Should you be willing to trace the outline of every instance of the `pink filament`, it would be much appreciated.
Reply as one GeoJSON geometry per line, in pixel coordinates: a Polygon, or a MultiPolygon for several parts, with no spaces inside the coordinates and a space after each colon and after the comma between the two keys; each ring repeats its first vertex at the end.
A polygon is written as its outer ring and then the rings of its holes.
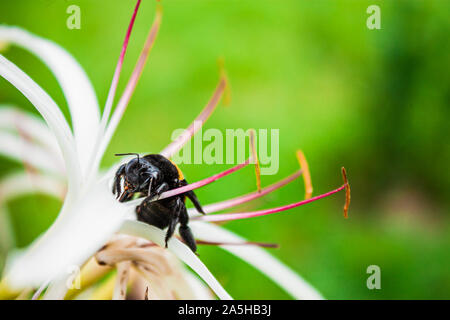
{"type": "Polygon", "coordinates": [[[259,191],[254,192],[241,196],[231,199],[220,202],[215,203],[204,206],[203,207],[205,213],[211,213],[223,210],[254,200],[272,192],[282,187],[291,182],[300,176],[303,171],[299,170],[298,171],[283,179],[269,186],[264,188],[259,191]]]}
{"type": "Polygon", "coordinates": [[[191,138],[202,126],[204,122],[208,119],[217,106],[220,100],[227,85],[226,79],[223,76],[220,80],[218,85],[215,90],[213,95],[205,107],[198,116],[183,133],[179,137],[160,152],[160,154],[168,158],[169,158],[183,147],[191,138]],[[200,123],[200,126],[195,124],[200,123]]]}
{"type": "Polygon", "coordinates": [[[138,0],[135,7],[132,17],[130,21],[124,41],[122,47],[118,62],[116,66],[111,85],[108,94],[100,125],[100,130],[99,130],[97,139],[91,159],[90,175],[93,171],[97,170],[104,152],[109,141],[111,137],[108,137],[105,131],[109,131],[107,127],[108,120],[110,115],[118,84],[120,75],[122,68],[125,55],[128,45],[129,40],[140,4],[142,0],[138,0]],[[107,137],[104,139],[105,135],[107,137]]]}
{"type": "Polygon", "coordinates": [[[105,133],[97,154],[96,163],[99,163],[101,158],[113,135],[129,102],[145,65],[147,58],[156,38],[160,26],[161,16],[161,11],[158,11],[154,22],[151,28],[142,51],[128,83],[122,95],[112,116],[105,133]]]}
{"type": "Polygon", "coordinates": [[[141,1],[142,0],[138,0],[135,7],[133,14],[128,27],[126,35],[124,40],[119,58],[113,77],[112,83],[109,91],[102,118],[102,128],[104,128],[109,117],[111,110],[119,79],[125,55],[128,45],[129,40],[134,24],[135,20],[141,1]]]}
{"type": "Polygon", "coordinates": [[[235,166],[229,169],[205,179],[192,183],[186,186],[170,190],[162,193],[156,200],[158,200],[170,197],[190,191],[201,187],[211,183],[236,171],[246,166],[250,163],[250,159],[248,159],[243,163],[235,166]]]}
{"type": "Polygon", "coordinates": [[[249,218],[271,214],[280,212],[300,206],[304,205],[311,202],[330,196],[344,189],[347,184],[345,184],[340,187],[334,190],[324,194],[308,199],[298,202],[280,207],[262,210],[250,212],[241,213],[237,213],[221,214],[205,216],[195,217],[191,218],[194,220],[209,221],[216,221],[214,222],[223,221],[227,221],[241,219],[249,218]]]}

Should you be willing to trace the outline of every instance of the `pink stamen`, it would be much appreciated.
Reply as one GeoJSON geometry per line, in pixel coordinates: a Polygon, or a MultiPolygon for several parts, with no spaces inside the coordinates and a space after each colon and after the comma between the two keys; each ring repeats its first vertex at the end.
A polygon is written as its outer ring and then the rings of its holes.
{"type": "Polygon", "coordinates": [[[106,126],[107,121],[109,118],[112,106],[117,88],[121,71],[122,69],[123,63],[129,40],[134,24],[135,20],[141,1],[142,0],[138,0],[134,9],[134,11],[128,27],[127,31],[122,47],[118,62],[114,73],[113,78],[109,92],[107,98],[102,118],[101,124],[102,132],[106,126]]]}
{"type": "Polygon", "coordinates": [[[201,187],[211,183],[236,171],[246,166],[250,163],[250,159],[248,159],[243,163],[235,166],[229,169],[205,179],[195,182],[183,187],[181,187],[164,192],[157,198],[154,200],[158,200],[170,197],[190,191],[201,187]]]}
{"type": "Polygon", "coordinates": [[[119,123],[135,89],[138,81],[145,65],[146,61],[155,41],[159,29],[162,16],[161,8],[159,6],[158,8],[154,22],[150,30],[143,49],[141,53],[128,83],[123,93],[111,118],[98,153],[99,157],[103,154],[119,123]]]}
{"type": "MultiPolygon", "coordinates": [[[[204,213],[212,213],[240,205],[250,201],[254,200],[272,192],[286,185],[291,182],[297,178],[302,174],[302,170],[298,170],[298,171],[283,179],[269,186],[264,188],[260,191],[256,191],[248,194],[224,201],[203,206],[204,213]]],[[[195,211],[188,210],[192,212],[192,213],[195,211]]]]}
{"type": "Polygon", "coordinates": [[[160,12],[157,12],[157,16],[155,21],[150,31],[140,56],[133,72],[123,94],[118,103],[117,109],[114,113],[113,118],[116,113],[120,118],[128,104],[134,90],[141,75],[149,54],[152,48],[154,43],[160,26],[161,14],[160,12]]]}
{"type": "MultiPolygon", "coordinates": [[[[134,11],[128,27],[127,32],[122,47],[118,62],[116,66],[111,85],[108,94],[100,125],[100,127],[92,156],[91,163],[90,172],[88,172],[88,176],[97,169],[100,164],[101,158],[112,136],[112,131],[106,133],[108,120],[111,112],[121,72],[125,55],[130,37],[141,1],[142,0],[138,0],[134,9],[134,11]]],[[[114,127],[114,131],[117,125],[117,123],[114,127]]]]}
{"type": "Polygon", "coordinates": [[[249,218],[266,215],[272,214],[280,212],[300,206],[304,205],[311,202],[330,196],[346,188],[347,183],[334,190],[324,194],[305,200],[295,203],[275,208],[268,209],[250,212],[241,213],[237,213],[221,214],[205,216],[195,217],[191,218],[194,220],[209,221],[227,221],[241,219],[249,218]]]}
{"type": "Polygon", "coordinates": [[[216,88],[213,95],[205,107],[197,117],[184,132],[175,140],[160,152],[160,154],[168,158],[169,158],[183,147],[191,138],[202,126],[210,116],[217,106],[227,86],[226,76],[222,76],[219,81],[219,83],[216,88]]]}

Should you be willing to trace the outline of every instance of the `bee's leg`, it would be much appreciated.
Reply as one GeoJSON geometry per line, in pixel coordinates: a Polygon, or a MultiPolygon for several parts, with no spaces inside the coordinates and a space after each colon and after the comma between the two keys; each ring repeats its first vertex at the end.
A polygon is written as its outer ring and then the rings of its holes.
{"type": "Polygon", "coordinates": [[[181,212],[184,205],[180,197],[175,197],[170,203],[174,205],[171,209],[171,213],[169,217],[167,218],[169,219],[168,223],[168,227],[165,238],[165,246],[167,249],[167,244],[169,240],[173,235],[175,231],[177,225],[179,221],[180,212],[181,212]]]}
{"type": "Polygon", "coordinates": [[[120,179],[121,177],[124,173],[126,164],[122,164],[116,172],[113,184],[113,188],[112,192],[118,197],[120,196],[121,190],[120,179]]]}
{"type": "Polygon", "coordinates": [[[181,237],[187,246],[195,253],[197,249],[196,242],[192,233],[191,230],[188,225],[189,217],[185,206],[182,202],[182,207],[180,211],[179,221],[180,221],[179,233],[181,237]]]}
{"type": "Polygon", "coordinates": [[[120,201],[118,202],[126,202],[131,200],[134,194],[135,193],[131,193],[128,191],[124,191],[121,196],[120,196],[118,200],[120,201]]]}
{"type": "Polygon", "coordinates": [[[206,214],[203,209],[198,199],[193,191],[191,190],[185,194],[190,200],[194,205],[197,211],[202,214],[204,215],[206,214]]]}
{"type": "Polygon", "coordinates": [[[173,236],[176,226],[179,221],[179,220],[178,216],[174,216],[170,221],[168,229],[166,233],[165,240],[165,246],[167,249],[167,244],[170,238],[173,236]]]}
{"type": "MultiPolygon", "coordinates": [[[[205,214],[201,205],[197,197],[193,191],[192,190],[185,193],[185,194],[190,200],[194,205],[197,211],[202,214],[205,214]]],[[[188,185],[187,181],[184,179],[179,182],[180,186],[184,186],[188,185]]]]}

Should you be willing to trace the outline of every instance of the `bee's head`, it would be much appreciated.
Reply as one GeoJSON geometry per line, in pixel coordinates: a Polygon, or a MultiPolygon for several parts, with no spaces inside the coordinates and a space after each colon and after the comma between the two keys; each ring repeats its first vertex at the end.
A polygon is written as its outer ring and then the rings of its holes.
{"type": "Polygon", "coordinates": [[[125,165],[123,177],[124,179],[124,191],[130,195],[136,192],[150,192],[153,182],[155,182],[159,179],[160,175],[160,170],[146,160],[142,158],[140,158],[138,154],[131,153],[133,154],[115,154],[118,155],[136,155],[137,157],[131,160],[125,165]]]}

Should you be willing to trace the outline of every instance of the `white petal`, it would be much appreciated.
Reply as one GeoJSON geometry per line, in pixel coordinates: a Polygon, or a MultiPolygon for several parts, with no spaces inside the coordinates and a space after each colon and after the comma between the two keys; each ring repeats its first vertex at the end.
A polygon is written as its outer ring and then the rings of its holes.
{"type": "Polygon", "coordinates": [[[15,245],[14,231],[11,224],[9,213],[6,207],[0,205],[0,259],[4,260],[6,253],[15,245]]]}
{"type": "Polygon", "coordinates": [[[126,299],[126,295],[129,277],[130,272],[131,262],[129,261],[123,261],[125,262],[121,262],[116,265],[117,271],[116,283],[114,288],[112,300],[124,300],[126,299]]]}
{"type": "Polygon", "coordinates": [[[12,198],[25,194],[38,192],[59,197],[63,196],[65,187],[65,184],[60,180],[50,176],[38,174],[36,173],[31,175],[22,172],[18,173],[12,174],[2,179],[0,183],[0,205],[12,198]]]}
{"type": "MultiPolygon", "coordinates": [[[[232,298],[225,290],[201,261],[188,247],[176,238],[172,237],[168,243],[168,249],[198,274],[209,286],[216,294],[221,299],[228,300],[232,298]]],[[[165,232],[162,230],[153,226],[137,221],[126,220],[120,230],[120,232],[126,234],[144,238],[153,242],[163,247],[164,245],[165,232]]]]}
{"type": "MultiPolygon", "coordinates": [[[[48,287],[48,283],[45,283],[41,285],[34,293],[31,299],[34,300],[38,300],[40,297],[42,293],[45,289],[46,288],[48,287]]],[[[49,290],[48,289],[46,293],[48,293],[49,290]]]]}
{"type": "Polygon", "coordinates": [[[99,108],[94,89],[85,72],[76,60],[64,49],[53,42],[37,36],[17,27],[0,26],[0,42],[9,42],[28,50],[37,56],[46,64],[56,77],[64,93],[70,110],[74,132],[81,163],[83,169],[87,168],[90,154],[93,152],[93,147],[99,124],[99,108]]]}
{"type": "Polygon", "coordinates": [[[105,183],[88,189],[80,202],[74,203],[66,202],[58,218],[45,234],[34,242],[24,253],[10,264],[5,277],[12,288],[33,286],[37,287],[48,280],[60,279],[71,273],[74,267],[80,266],[102,246],[122,224],[124,216],[129,208],[123,206],[115,200],[110,190],[105,183]]]}
{"type": "Polygon", "coordinates": [[[185,270],[184,273],[186,279],[191,289],[195,296],[196,301],[197,300],[215,300],[215,299],[211,291],[197,276],[193,274],[189,271],[185,270]]]}
{"type": "MultiPolygon", "coordinates": [[[[68,276],[62,277],[59,279],[52,281],[48,287],[42,299],[45,300],[63,300],[66,294],[69,289],[68,285],[68,280],[70,276],[69,274],[68,276]]],[[[45,283],[38,289],[41,289],[47,285],[49,283],[45,283]]]]}
{"type": "Polygon", "coordinates": [[[54,136],[43,120],[30,113],[26,112],[18,108],[8,105],[0,105],[0,129],[2,129],[17,132],[22,132],[27,136],[31,138],[41,145],[45,147],[59,157],[62,163],[62,156],[57,142],[54,136]]]}
{"type": "Polygon", "coordinates": [[[64,163],[62,163],[60,158],[56,155],[52,155],[52,153],[39,146],[27,141],[20,137],[9,133],[0,131],[0,154],[24,164],[44,171],[62,176],[65,175],[64,163]]]}
{"type": "Polygon", "coordinates": [[[12,174],[3,179],[0,184],[0,253],[5,252],[5,249],[9,249],[13,247],[14,240],[13,237],[13,231],[9,220],[9,216],[5,204],[7,200],[24,194],[38,192],[61,197],[64,195],[65,188],[65,184],[56,178],[35,173],[31,176],[28,174],[22,172],[20,173],[12,174]]]}
{"type": "MultiPolygon", "coordinates": [[[[285,290],[296,299],[313,300],[323,299],[320,293],[293,271],[261,248],[253,246],[242,246],[224,245],[220,247],[226,250],[245,261],[259,270],[285,290]]],[[[226,242],[230,241],[241,242],[246,240],[225,229],[209,223],[191,221],[190,226],[197,238],[204,240],[222,242],[226,242]]]]}
{"type": "MultiPolygon", "coordinates": [[[[3,253],[5,249],[13,248],[14,239],[13,238],[13,231],[9,221],[9,214],[5,205],[8,200],[24,194],[38,192],[48,194],[56,197],[60,197],[64,195],[65,184],[60,180],[50,176],[46,176],[36,173],[32,175],[21,172],[19,173],[12,174],[3,179],[0,184],[0,253],[3,253]]],[[[15,250],[8,252],[8,258],[6,262],[7,266],[6,269],[19,257],[24,253],[24,250],[13,249],[15,250]]]]}
{"type": "Polygon", "coordinates": [[[61,111],[56,104],[46,92],[41,88],[28,76],[21,70],[2,55],[0,55],[0,75],[13,84],[16,88],[22,92],[41,114],[56,137],[64,158],[66,170],[68,176],[69,190],[72,186],[77,188],[80,184],[81,171],[79,165],[78,158],[71,131],[61,111]]]}

